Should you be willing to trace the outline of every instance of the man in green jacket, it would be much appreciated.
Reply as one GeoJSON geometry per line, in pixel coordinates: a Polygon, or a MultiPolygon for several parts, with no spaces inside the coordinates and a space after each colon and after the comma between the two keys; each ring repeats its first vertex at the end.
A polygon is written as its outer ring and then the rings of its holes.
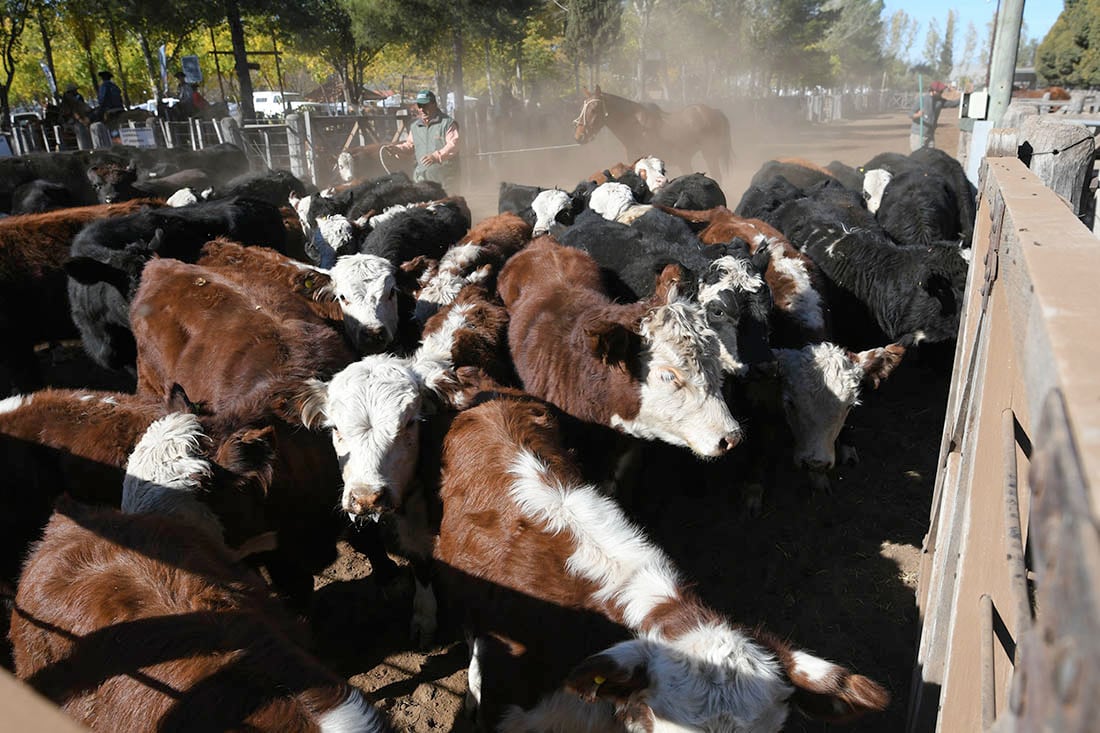
{"type": "Polygon", "coordinates": [[[434,92],[424,89],[418,93],[416,99],[418,118],[411,125],[409,138],[393,146],[400,151],[415,151],[417,162],[414,174],[414,181],[430,180],[438,182],[451,194],[458,183],[459,164],[458,155],[459,130],[456,122],[440,110],[434,92]]]}

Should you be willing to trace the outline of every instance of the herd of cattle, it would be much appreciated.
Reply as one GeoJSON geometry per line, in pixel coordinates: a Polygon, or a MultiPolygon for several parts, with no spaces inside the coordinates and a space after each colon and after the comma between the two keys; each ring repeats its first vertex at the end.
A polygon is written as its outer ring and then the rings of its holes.
{"type": "Polygon", "coordinates": [[[935,150],[877,157],[858,170],[785,159],[766,163],[732,211],[719,184],[699,173],[669,179],[657,157],[612,166],[568,191],[502,183],[499,214],[474,224],[464,199],[396,174],[315,190],[282,171],[250,172],[242,151],[223,145],[196,152],[173,150],[43,154],[0,161],[0,284],[0,329],[6,344],[0,369],[3,478],[0,571],[13,593],[10,635],[15,672],[75,717],[96,729],[386,730],[384,716],[309,653],[293,614],[308,610],[315,574],[332,561],[341,535],[366,555],[382,580],[399,571],[389,552],[408,558],[416,581],[410,621],[413,642],[431,644],[442,611],[469,644],[468,701],[482,727],[496,730],[777,731],[792,708],[818,720],[845,720],[885,708],[890,696],[878,683],[710,609],[629,514],[630,502],[644,501],[648,441],[664,442],[696,456],[683,480],[717,487],[758,513],[776,465],[794,463],[810,487],[826,487],[844,422],[864,386],[877,387],[918,344],[956,337],[974,219],[974,193],[955,160],[935,150]],[[131,393],[45,386],[34,347],[78,336],[92,360],[133,379],[131,393]]]}

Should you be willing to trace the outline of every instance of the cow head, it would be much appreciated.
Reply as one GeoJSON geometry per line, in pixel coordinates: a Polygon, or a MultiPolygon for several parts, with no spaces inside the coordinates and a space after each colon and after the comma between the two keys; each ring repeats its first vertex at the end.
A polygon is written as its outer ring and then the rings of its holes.
{"type": "Polygon", "coordinates": [[[863,179],[863,197],[866,202],[868,211],[873,214],[877,212],[887,186],[892,179],[892,174],[884,169],[873,169],[865,172],[863,179]]]}
{"type": "Polygon", "coordinates": [[[95,190],[100,203],[109,204],[127,200],[138,197],[141,193],[132,187],[137,179],[136,167],[132,164],[127,165],[111,162],[107,162],[94,165],[87,169],[87,178],[95,190]]]}
{"type": "Polygon", "coordinates": [[[699,280],[698,300],[704,311],[708,326],[716,333],[720,349],[720,359],[723,371],[742,376],[750,365],[771,363],[773,359],[768,346],[768,318],[772,303],[771,295],[762,273],[766,267],[768,252],[763,248],[756,256],[750,257],[746,251],[728,250],[734,253],[717,258],[699,280]]]}
{"type": "Polygon", "coordinates": [[[389,261],[374,255],[356,254],[338,258],[329,273],[332,283],[328,286],[343,310],[345,332],[360,353],[373,353],[379,351],[391,342],[396,334],[398,323],[398,299],[395,268],[389,261]]]}
{"type": "Polygon", "coordinates": [[[600,184],[592,193],[589,200],[589,208],[608,220],[615,221],[626,211],[637,204],[630,188],[626,184],[615,182],[600,184]]]}
{"type": "Polygon", "coordinates": [[[140,283],[141,274],[147,261],[157,256],[163,243],[164,231],[158,228],[151,239],[147,242],[140,240],[131,243],[120,249],[105,250],[103,260],[85,256],[70,257],[63,265],[66,274],[75,281],[85,285],[106,284],[114,288],[128,300],[132,298],[140,283]]]}
{"type": "Polygon", "coordinates": [[[536,217],[532,236],[539,236],[548,232],[552,223],[556,221],[569,226],[573,223],[572,199],[566,192],[554,189],[539,192],[532,201],[531,208],[536,217]]]}
{"type": "Polygon", "coordinates": [[[835,344],[825,342],[806,346],[799,350],[783,349],[775,351],[781,383],[784,413],[793,435],[794,463],[801,468],[820,473],[832,469],[835,463],[835,443],[852,406],[857,405],[861,382],[866,382],[875,387],[899,365],[906,349],[897,344],[856,353],[846,351],[835,344]]]}
{"type": "Polygon", "coordinates": [[[612,417],[611,426],[641,438],[662,440],[671,444],[687,447],[701,457],[716,457],[733,448],[742,438],[742,429],[730,414],[721,394],[722,382],[717,339],[713,331],[707,327],[701,306],[675,299],[677,287],[662,287],[674,300],[650,310],[642,320],[639,329],[640,341],[634,334],[612,329],[593,338],[593,350],[607,360],[628,364],[637,359],[640,382],[640,408],[634,419],[626,420],[617,415],[612,417]]]}
{"type": "Polygon", "coordinates": [[[822,720],[852,720],[868,712],[882,711],[889,704],[889,695],[880,685],[839,665],[798,650],[777,655],[765,645],[725,623],[705,624],[677,639],[643,638],[625,641],[583,661],[567,676],[564,687],[586,702],[609,702],[617,721],[628,730],[655,733],[677,733],[720,730],[774,733],[781,730],[792,705],[811,718],[822,720]]]}
{"type": "Polygon", "coordinates": [[[342,151],[337,158],[337,169],[340,180],[344,182],[349,182],[355,179],[354,170],[354,160],[352,154],[347,151],[342,151]]]}
{"type": "Polygon", "coordinates": [[[328,383],[310,379],[299,399],[303,423],[308,427],[328,427],[342,472],[343,486],[341,505],[353,520],[361,518],[373,519],[400,506],[415,469],[419,447],[419,425],[426,397],[444,395],[454,382],[450,351],[455,332],[465,325],[465,308],[456,308],[446,320],[439,332],[428,338],[411,358],[382,355],[367,356],[338,373],[328,383]]]}
{"type": "Polygon", "coordinates": [[[651,192],[655,192],[667,183],[668,180],[664,161],[659,158],[651,156],[647,156],[639,159],[634,165],[634,170],[646,183],[651,192]]]}

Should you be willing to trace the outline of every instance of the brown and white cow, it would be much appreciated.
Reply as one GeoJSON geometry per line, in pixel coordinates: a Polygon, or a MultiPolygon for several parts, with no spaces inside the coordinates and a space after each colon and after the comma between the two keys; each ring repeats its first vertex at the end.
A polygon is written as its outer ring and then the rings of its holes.
{"type": "Polygon", "coordinates": [[[836,460],[836,442],[850,409],[857,404],[861,385],[867,384],[875,388],[892,373],[901,362],[906,350],[904,346],[896,344],[855,353],[827,341],[796,349],[775,349],[785,416],[793,434],[793,458],[795,465],[811,472],[811,480],[816,484],[823,483],[823,474],[834,467],[836,460]]]}
{"type": "Polygon", "coordinates": [[[814,717],[839,720],[886,708],[890,695],[874,681],[777,640],[774,636],[737,625],[696,597],[668,557],[628,520],[619,506],[596,487],[585,483],[564,448],[554,414],[545,403],[527,396],[506,395],[459,414],[444,442],[442,485],[443,516],[435,554],[444,588],[462,615],[472,654],[469,674],[470,699],[479,706],[482,723],[501,731],[779,731],[792,706],[814,717]]]}
{"type": "Polygon", "coordinates": [[[10,635],[16,674],[83,724],[100,731],[180,729],[279,731],[357,731],[379,733],[387,729],[384,719],[343,679],[329,671],[307,652],[294,621],[267,593],[257,576],[239,567],[223,545],[173,517],[123,514],[113,510],[94,510],[66,500],[50,520],[43,538],[28,560],[17,594],[10,635]]]}
{"type": "Polygon", "coordinates": [[[772,320],[772,344],[785,347],[797,347],[826,340],[828,336],[829,315],[828,308],[822,295],[823,278],[813,261],[795,248],[782,233],[762,220],[737,216],[724,206],[702,211],[680,209],[658,206],[664,211],[692,223],[706,225],[697,236],[706,245],[724,244],[738,237],[748,244],[753,255],[765,247],[771,256],[764,276],[773,298],[772,320]]]}
{"type": "Polygon", "coordinates": [[[541,237],[508,261],[498,279],[498,292],[509,313],[509,344],[516,370],[527,391],[554,404],[573,416],[645,439],[656,439],[687,447],[700,456],[720,456],[741,441],[741,429],[722,400],[718,344],[714,332],[706,326],[701,306],[661,295],[661,284],[653,300],[624,305],[616,304],[603,292],[599,267],[589,255],[560,245],[550,237],[541,237]]]}

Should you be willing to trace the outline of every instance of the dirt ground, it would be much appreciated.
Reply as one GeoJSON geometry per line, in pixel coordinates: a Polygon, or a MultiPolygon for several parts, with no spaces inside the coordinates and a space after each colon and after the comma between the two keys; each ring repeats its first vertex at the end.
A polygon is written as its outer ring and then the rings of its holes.
{"type": "MultiPolygon", "coordinates": [[[[804,647],[882,682],[894,697],[888,712],[845,727],[853,731],[897,731],[903,729],[919,627],[915,599],[921,541],[926,530],[951,367],[951,349],[940,347],[911,357],[878,391],[868,392],[850,417],[851,435],[862,461],[836,471],[831,494],[811,494],[793,472],[781,472],[758,519],[745,519],[736,494],[708,493],[681,480],[683,453],[655,446],[646,454],[647,480],[641,491],[639,519],[697,587],[704,600],[746,625],[762,624],[804,647]]],[[[396,729],[418,733],[473,730],[462,713],[468,650],[459,639],[423,653],[411,650],[408,633],[409,585],[384,592],[371,583],[368,563],[344,545],[341,558],[319,578],[314,623],[323,656],[389,715],[396,729]],[[347,634],[348,626],[365,632],[347,634]]],[[[824,165],[835,159],[856,167],[881,152],[908,152],[908,124],[904,112],[873,115],[830,125],[792,124],[781,129],[734,130],[736,165],[721,183],[733,207],[759,165],[774,157],[797,156],[824,165]]],[[[464,192],[476,220],[496,213],[497,188],[501,180],[568,188],[587,175],[622,159],[623,149],[607,131],[588,146],[500,160],[474,177],[483,184],[464,192]]],[[[954,154],[959,132],[952,118],[937,133],[938,146],[954,154]]],[[[827,727],[792,716],[787,731],[819,731],[827,727]]]]}
{"type": "MultiPolygon", "coordinates": [[[[796,474],[782,469],[766,497],[761,517],[746,519],[736,492],[707,491],[684,475],[685,452],[658,446],[646,449],[646,480],[638,492],[636,517],[696,585],[702,598],[740,624],[764,626],[804,647],[880,681],[894,697],[888,712],[847,727],[851,731],[897,731],[903,728],[919,620],[914,601],[921,541],[926,530],[951,364],[950,348],[938,348],[911,355],[879,390],[867,392],[849,420],[861,462],[837,469],[831,493],[811,493],[796,474]]],[[[383,588],[373,582],[369,561],[342,543],[339,560],[318,577],[311,619],[318,655],[384,710],[396,730],[417,733],[472,730],[462,712],[467,658],[465,644],[451,635],[426,652],[417,651],[408,634],[411,582],[407,575],[383,588]]],[[[856,167],[880,152],[908,152],[908,126],[903,112],[875,115],[828,125],[792,124],[753,130],[734,127],[736,166],[721,182],[733,207],[761,163],[775,157],[798,156],[823,165],[835,159],[856,167]]],[[[623,159],[622,149],[606,130],[589,146],[480,163],[467,197],[476,220],[496,213],[497,188],[501,180],[570,188],[585,176],[623,159]]],[[[82,360],[72,348],[40,353],[43,360],[88,386],[113,387],[110,376],[81,367],[82,360]]],[[[940,147],[954,153],[958,132],[952,119],[938,132],[940,147]]],[[[819,731],[827,728],[792,716],[787,731],[819,731]]]]}

